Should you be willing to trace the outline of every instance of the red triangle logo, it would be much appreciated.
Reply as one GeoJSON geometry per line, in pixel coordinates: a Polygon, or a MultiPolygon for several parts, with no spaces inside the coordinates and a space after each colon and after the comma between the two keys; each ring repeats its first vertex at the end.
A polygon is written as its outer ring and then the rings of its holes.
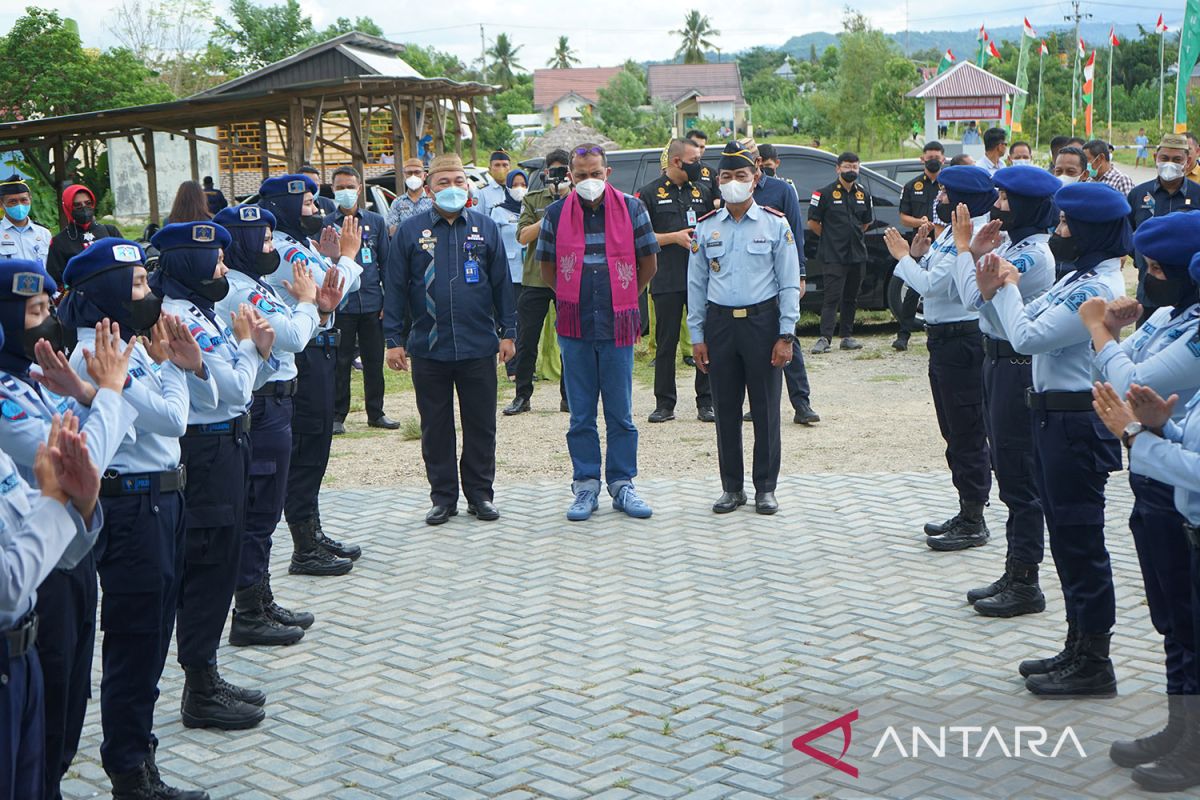
{"type": "Polygon", "coordinates": [[[856,779],[860,776],[858,769],[842,760],[847,752],[851,742],[852,734],[851,724],[859,719],[859,711],[855,709],[841,717],[812,730],[794,739],[791,745],[794,749],[844,773],[856,779]],[[839,729],[843,732],[843,745],[840,755],[835,757],[813,747],[809,743],[839,729]]]}

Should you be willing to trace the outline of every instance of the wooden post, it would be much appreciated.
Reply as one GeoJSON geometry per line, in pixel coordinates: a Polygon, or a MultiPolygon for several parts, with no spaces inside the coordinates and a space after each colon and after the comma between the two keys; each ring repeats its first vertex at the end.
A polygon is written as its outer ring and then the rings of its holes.
{"type": "MultiPolygon", "coordinates": [[[[53,181],[55,194],[60,199],[59,208],[60,222],[64,227],[68,221],[61,208],[61,199],[64,186],[67,177],[66,172],[66,154],[64,140],[60,137],[53,143],[53,181]]],[[[95,193],[99,191],[99,187],[91,187],[95,193]]]]}
{"type": "Polygon", "coordinates": [[[193,135],[188,137],[189,155],[191,174],[191,179],[196,182],[200,182],[197,141],[194,137],[196,132],[194,128],[188,132],[193,135]]]}
{"type": "Polygon", "coordinates": [[[475,97],[469,98],[469,108],[471,128],[471,151],[472,163],[478,165],[478,123],[475,104],[475,97]]]}
{"type": "Polygon", "coordinates": [[[304,162],[306,138],[304,121],[305,117],[302,101],[298,98],[294,98],[289,104],[287,142],[288,167],[293,173],[297,172],[304,162]]]}
{"type": "Polygon", "coordinates": [[[362,124],[361,109],[359,99],[356,95],[352,98],[347,98],[346,107],[351,137],[352,165],[362,176],[365,160],[365,144],[362,124]]]}
{"type": "Polygon", "coordinates": [[[394,187],[397,197],[406,191],[404,184],[403,163],[405,159],[403,152],[405,141],[404,131],[402,127],[400,109],[400,96],[392,96],[389,103],[392,122],[392,144],[394,167],[394,187]]]}
{"type": "Polygon", "coordinates": [[[143,135],[143,144],[145,153],[147,185],[149,201],[150,221],[156,225],[160,223],[160,211],[159,207],[154,142],[154,131],[146,131],[143,135]]]}
{"type": "Polygon", "coordinates": [[[266,153],[269,149],[267,142],[267,126],[265,117],[259,120],[259,127],[260,147],[263,151],[261,162],[262,179],[265,181],[270,177],[270,163],[266,153]]]}
{"type": "Polygon", "coordinates": [[[408,157],[419,157],[419,144],[423,132],[419,129],[417,107],[417,98],[413,96],[409,98],[408,111],[408,157]]]}
{"type": "Polygon", "coordinates": [[[435,127],[436,141],[439,153],[443,153],[446,151],[445,140],[445,123],[442,111],[440,99],[432,98],[433,110],[433,119],[435,127]]]}

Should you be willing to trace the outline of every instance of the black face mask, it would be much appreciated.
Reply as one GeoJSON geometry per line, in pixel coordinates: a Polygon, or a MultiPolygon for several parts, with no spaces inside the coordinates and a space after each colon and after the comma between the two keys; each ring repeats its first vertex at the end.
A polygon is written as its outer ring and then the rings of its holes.
{"type": "Polygon", "coordinates": [[[1048,245],[1057,262],[1060,263],[1070,263],[1076,261],[1079,256],[1078,245],[1073,237],[1063,237],[1055,233],[1049,239],[1048,245]]]}
{"type": "Polygon", "coordinates": [[[935,215],[939,221],[945,224],[950,224],[953,220],[953,207],[948,203],[941,203],[939,202],[937,206],[935,215]]]}
{"type": "Polygon", "coordinates": [[[693,163],[683,163],[681,167],[685,173],[688,181],[695,182],[701,179],[702,164],[698,161],[693,163]]]}
{"type": "Polygon", "coordinates": [[[993,207],[990,213],[990,218],[1001,222],[1001,231],[1010,231],[1014,214],[1011,210],[1003,210],[993,207]]]}
{"type": "Polygon", "coordinates": [[[196,291],[199,296],[211,302],[215,303],[222,300],[227,296],[229,289],[229,285],[227,277],[223,276],[220,278],[202,281],[196,291]]]}
{"type": "Polygon", "coordinates": [[[1190,277],[1161,279],[1147,273],[1144,277],[1142,288],[1148,305],[1155,308],[1167,306],[1178,306],[1185,297],[1189,295],[1193,285],[1190,277]]]}
{"type": "Polygon", "coordinates": [[[141,333],[152,329],[159,319],[161,312],[161,299],[151,291],[140,300],[132,301],[127,305],[130,311],[130,322],[135,332],[141,333]]]}
{"type": "Polygon", "coordinates": [[[857,179],[859,175],[858,171],[854,170],[849,170],[840,173],[841,179],[847,183],[854,183],[857,179]]]}
{"type": "Polygon", "coordinates": [[[301,216],[299,222],[301,231],[310,238],[319,236],[323,227],[323,217],[318,214],[313,214],[306,216],[301,216]]]}
{"type": "Polygon", "coordinates": [[[942,163],[940,159],[932,159],[924,163],[926,171],[931,174],[937,174],[942,167],[942,163]]]}
{"type": "Polygon", "coordinates": [[[53,349],[57,352],[64,352],[64,328],[60,320],[51,314],[37,326],[25,330],[23,336],[23,349],[26,357],[31,361],[36,361],[34,345],[41,339],[46,339],[53,349]]]}
{"type": "Polygon", "coordinates": [[[763,167],[763,171],[767,176],[774,177],[776,176],[777,172],[776,168],[772,167],[763,167]]]}
{"type": "Polygon", "coordinates": [[[95,212],[93,208],[88,207],[74,208],[72,214],[72,218],[75,223],[80,226],[85,226],[91,223],[95,217],[95,212]]]}
{"type": "Polygon", "coordinates": [[[261,252],[257,254],[256,259],[250,268],[258,275],[264,277],[273,273],[278,269],[280,262],[280,254],[276,249],[266,253],[261,252]]]}

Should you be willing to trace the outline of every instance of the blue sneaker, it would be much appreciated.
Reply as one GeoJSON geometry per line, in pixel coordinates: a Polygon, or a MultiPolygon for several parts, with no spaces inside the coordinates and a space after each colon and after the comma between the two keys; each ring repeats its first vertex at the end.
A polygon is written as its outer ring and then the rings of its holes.
{"type": "Polygon", "coordinates": [[[652,509],[640,497],[632,485],[628,484],[621,488],[613,499],[612,503],[614,510],[623,511],[631,517],[643,519],[651,517],[652,509]]]}
{"type": "Polygon", "coordinates": [[[598,502],[597,493],[589,489],[584,489],[577,493],[574,501],[567,511],[566,516],[569,521],[580,521],[587,520],[598,508],[598,502]]]}

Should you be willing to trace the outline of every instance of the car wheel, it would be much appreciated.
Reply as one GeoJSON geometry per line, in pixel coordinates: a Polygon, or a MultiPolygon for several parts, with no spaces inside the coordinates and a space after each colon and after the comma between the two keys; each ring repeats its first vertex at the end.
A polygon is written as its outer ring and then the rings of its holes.
{"type": "MultiPolygon", "coordinates": [[[[887,292],[887,305],[897,322],[901,319],[903,306],[910,296],[915,295],[915,291],[906,283],[896,276],[892,276],[889,280],[887,292]]],[[[923,300],[918,298],[915,317],[920,326],[924,324],[923,309],[923,300]]]]}

